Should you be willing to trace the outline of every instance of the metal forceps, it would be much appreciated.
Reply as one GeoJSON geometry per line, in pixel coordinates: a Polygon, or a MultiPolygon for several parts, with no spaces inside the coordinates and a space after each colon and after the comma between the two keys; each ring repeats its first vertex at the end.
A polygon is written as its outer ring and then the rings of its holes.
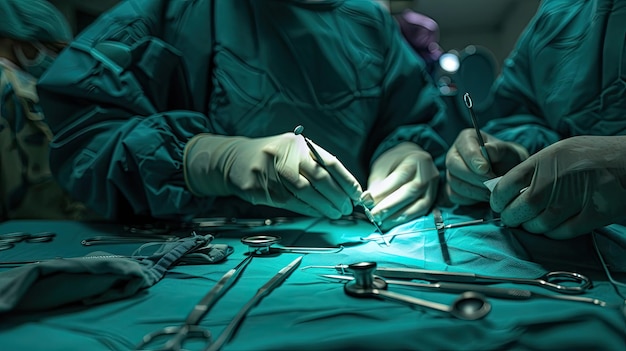
{"type": "Polygon", "coordinates": [[[253,256],[250,255],[222,276],[216,284],[194,307],[187,317],[184,323],[178,326],[169,326],[151,333],[144,336],[141,343],[137,346],[136,350],[171,351],[180,351],[184,350],[184,343],[192,339],[197,339],[204,340],[208,345],[212,340],[212,335],[210,331],[199,326],[199,323],[205,315],[217,301],[232,285],[250,262],[253,256]],[[172,334],[172,338],[157,348],[146,348],[157,339],[172,334]]]}
{"type": "Polygon", "coordinates": [[[11,232],[13,233],[0,234],[0,251],[8,250],[14,247],[17,243],[21,242],[32,243],[43,243],[52,241],[56,235],[56,233],[50,232],[29,233],[25,232],[11,232]]]}
{"type": "Polygon", "coordinates": [[[413,279],[430,281],[484,284],[505,283],[512,283],[539,286],[551,290],[567,294],[582,294],[592,287],[592,281],[586,276],[576,272],[558,271],[551,271],[537,278],[500,277],[458,272],[428,270],[409,268],[400,268],[378,267],[374,273],[385,278],[406,279],[413,279]]]}

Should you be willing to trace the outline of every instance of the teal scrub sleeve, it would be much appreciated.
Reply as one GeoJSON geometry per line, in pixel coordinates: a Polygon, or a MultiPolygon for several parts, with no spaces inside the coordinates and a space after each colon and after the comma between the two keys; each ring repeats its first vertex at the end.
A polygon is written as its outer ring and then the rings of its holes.
{"type": "Polygon", "coordinates": [[[525,114],[517,115],[491,120],[481,130],[501,140],[513,142],[521,144],[531,155],[550,145],[560,140],[559,134],[546,125],[544,120],[536,116],[525,114]]]}
{"type": "Polygon", "coordinates": [[[390,45],[386,58],[385,78],[382,85],[383,93],[380,115],[376,126],[372,129],[378,133],[384,135],[373,154],[370,165],[384,152],[405,141],[412,141],[428,152],[442,165],[448,145],[437,131],[437,125],[445,122],[446,109],[437,89],[426,70],[425,63],[408,45],[402,36],[395,22],[390,21],[386,24],[390,45]]]}
{"type": "MultiPolygon", "coordinates": [[[[167,2],[143,0],[123,3],[103,16],[63,52],[39,82],[38,89],[46,117],[55,135],[51,144],[50,165],[59,183],[75,197],[106,218],[121,219],[131,216],[145,216],[168,219],[184,219],[210,208],[213,198],[196,198],[186,189],[182,166],[183,149],[187,141],[195,134],[213,131],[206,116],[200,112],[199,106],[206,106],[206,87],[187,84],[181,52],[156,36],[163,31],[163,25],[178,28],[176,21],[186,17],[189,23],[206,20],[206,11],[196,8],[210,2],[177,2],[164,13],[167,2]]],[[[207,65],[211,50],[199,48],[189,65],[207,65]]],[[[200,41],[206,34],[197,34],[200,41]]]]}
{"type": "Polygon", "coordinates": [[[531,59],[529,55],[529,48],[533,39],[530,28],[534,25],[532,20],[521,36],[510,56],[506,59],[501,73],[494,83],[491,89],[491,98],[492,104],[485,111],[481,111],[481,115],[491,116],[491,120],[481,129],[486,133],[490,134],[501,140],[519,143],[523,146],[532,154],[559,140],[559,134],[552,129],[543,117],[540,105],[537,101],[537,93],[532,80],[532,75],[528,74],[531,68],[531,59]]]}
{"type": "Polygon", "coordinates": [[[491,95],[493,103],[490,109],[483,114],[495,119],[485,131],[495,133],[492,127],[505,134],[502,139],[518,142],[535,152],[555,141],[577,135],[623,135],[626,129],[624,121],[624,67],[626,67],[623,23],[626,16],[626,7],[623,2],[607,0],[552,0],[541,2],[538,11],[524,30],[510,56],[505,60],[502,72],[492,88],[491,95]],[[506,132],[495,124],[504,124],[512,130],[506,132]],[[528,115],[536,116],[529,120],[528,115]],[[533,133],[537,137],[532,141],[533,133]]]}

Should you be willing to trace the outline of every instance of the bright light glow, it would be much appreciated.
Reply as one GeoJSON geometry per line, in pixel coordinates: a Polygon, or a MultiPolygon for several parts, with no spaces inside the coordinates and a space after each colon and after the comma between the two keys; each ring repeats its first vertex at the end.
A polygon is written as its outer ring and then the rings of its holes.
{"type": "Polygon", "coordinates": [[[459,65],[460,65],[458,56],[452,53],[446,53],[442,55],[441,55],[439,59],[439,63],[442,69],[450,73],[454,73],[459,69],[459,65]]]}

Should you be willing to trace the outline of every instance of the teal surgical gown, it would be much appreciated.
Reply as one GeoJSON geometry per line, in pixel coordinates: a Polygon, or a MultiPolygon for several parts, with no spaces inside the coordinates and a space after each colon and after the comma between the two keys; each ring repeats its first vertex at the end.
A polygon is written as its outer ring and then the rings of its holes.
{"type": "Polygon", "coordinates": [[[82,33],[58,58],[39,83],[42,105],[55,136],[51,146],[51,167],[62,186],[99,213],[110,218],[138,216],[172,219],[183,219],[214,212],[218,207],[214,198],[193,196],[185,186],[182,165],[183,150],[187,141],[199,132],[260,137],[292,131],[296,125],[303,124],[307,136],[336,156],[365,185],[370,164],[379,154],[402,141],[412,140],[437,158],[445,153],[446,145],[432,127],[444,117],[444,108],[421,60],[404,41],[392,17],[376,2],[365,0],[237,0],[205,1],[127,0],[103,15],[82,33]]]}
{"type": "Polygon", "coordinates": [[[505,62],[502,72],[492,89],[493,104],[487,113],[492,119],[484,131],[506,140],[520,142],[533,153],[546,146],[561,139],[578,135],[626,135],[626,0],[544,0],[518,41],[514,50],[505,62]]]}

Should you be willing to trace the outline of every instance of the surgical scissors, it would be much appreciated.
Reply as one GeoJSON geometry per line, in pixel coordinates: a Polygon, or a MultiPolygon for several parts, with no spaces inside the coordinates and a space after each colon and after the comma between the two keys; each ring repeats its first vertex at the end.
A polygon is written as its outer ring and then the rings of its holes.
{"type": "Polygon", "coordinates": [[[296,269],[300,264],[304,256],[299,256],[294,260],[282,269],[261,287],[257,291],[255,295],[241,308],[237,314],[231,321],[218,338],[206,351],[215,351],[220,350],[223,345],[229,341],[240,324],[251,309],[255,306],[266,296],[285,281],[296,269]]]}
{"type": "MultiPolygon", "coordinates": [[[[374,274],[383,277],[393,279],[426,280],[424,281],[467,283],[482,284],[509,283],[532,285],[539,286],[550,290],[568,294],[581,294],[585,292],[593,286],[592,281],[586,276],[576,272],[558,271],[551,271],[537,278],[500,277],[461,272],[441,271],[410,268],[377,267],[374,274]]],[[[349,265],[340,264],[333,266],[311,266],[303,267],[303,269],[314,268],[332,268],[343,274],[348,271],[349,265]]]]}
{"type": "Polygon", "coordinates": [[[137,346],[136,350],[170,351],[180,351],[184,350],[184,343],[192,339],[199,339],[204,340],[207,344],[211,342],[212,336],[210,331],[199,326],[199,323],[206,314],[217,301],[232,285],[250,262],[253,256],[248,256],[225,274],[220,279],[216,284],[194,307],[187,317],[184,323],[179,326],[169,326],[144,336],[141,343],[137,346]],[[156,349],[146,349],[145,347],[152,343],[158,338],[169,335],[173,335],[173,337],[156,349]]]}
{"type": "Polygon", "coordinates": [[[280,246],[272,248],[270,247],[281,242],[281,237],[274,235],[252,235],[241,238],[241,242],[249,247],[249,252],[255,255],[268,255],[274,252],[291,253],[300,253],[304,254],[311,253],[336,253],[343,250],[343,246],[326,248],[304,247],[290,247],[280,246]]]}
{"type": "MultiPolygon", "coordinates": [[[[404,280],[384,279],[387,284],[407,286],[427,290],[437,290],[443,292],[461,293],[469,291],[480,293],[490,297],[519,300],[527,300],[533,298],[547,298],[588,303],[604,307],[608,305],[606,301],[594,298],[578,296],[541,293],[537,293],[526,289],[506,288],[500,288],[467,283],[451,283],[447,282],[425,283],[421,283],[404,280]]],[[[343,281],[352,281],[356,277],[348,275],[323,275],[321,277],[343,281]]]]}
{"type": "Polygon", "coordinates": [[[0,251],[8,250],[14,247],[17,243],[21,242],[32,243],[43,243],[52,241],[56,235],[56,233],[50,232],[41,232],[32,234],[24,232],[11,232],[13,233],[0,234],[0,251]]]}
{"type": "Polygon", "coordinates": [[[476,320],[485,317],[491,310],[491,305],[483,295],[479,293],[471,291],[465,291],[456,298],[452,304],[448,305],[393,292],[387,290],[387,281],[373,274],[376,269],[376,262],[361,262],[349,265],[349,268],[355,278],[344,285],[344,290],[348,295],[358,297],[376,297],[429,308],[448,313],[454,317],[465,320],[476,320]]]}

